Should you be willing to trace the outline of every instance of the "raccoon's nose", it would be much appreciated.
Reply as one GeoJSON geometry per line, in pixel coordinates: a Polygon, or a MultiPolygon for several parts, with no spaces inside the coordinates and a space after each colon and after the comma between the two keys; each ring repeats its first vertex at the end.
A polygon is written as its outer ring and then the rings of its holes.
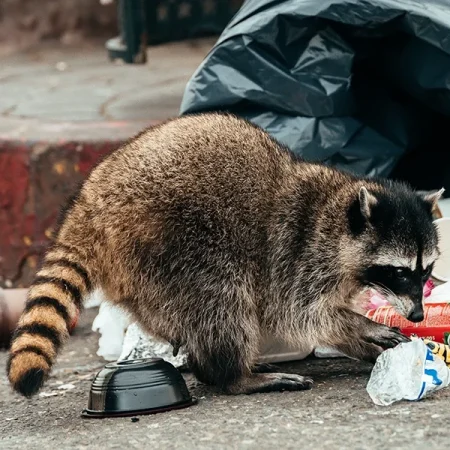
{"type": "Polygon", "coordinates": [[[412,322],[419,322],[423,321],[424,317],[424,313],[422,308],[416,308],[408,315],[407,319],[412,322]]]}

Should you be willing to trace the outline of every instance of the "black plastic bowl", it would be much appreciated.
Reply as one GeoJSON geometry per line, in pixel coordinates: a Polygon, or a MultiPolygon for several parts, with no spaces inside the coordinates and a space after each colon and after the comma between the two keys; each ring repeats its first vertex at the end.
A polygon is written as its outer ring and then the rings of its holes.
{"type": "Polygon", "coordinates": [[[196,399],[191,397],[181,373],[171,364],[159,358],[145,359],[128,360],[107,364],[96,376],[92,383],[87,409],[83,410],[82,416],[91,418],[122,417],[155,413],[188,407],[196,403],[196,399]]]}

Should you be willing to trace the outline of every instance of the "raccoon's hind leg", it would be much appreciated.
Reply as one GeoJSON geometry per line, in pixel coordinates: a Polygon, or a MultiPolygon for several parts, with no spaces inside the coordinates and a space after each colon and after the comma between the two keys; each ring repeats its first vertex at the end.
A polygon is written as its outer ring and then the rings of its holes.
{"type": "Polygon", "coordinates": [[[311,388],[313,383],[312,379],[295,374],[275,373],[255,373],[243,367],[243,361],[239,361],[240,354],[230,346],[226,346],[229,348],[217,348],[216,351],[208,355],[204,353],[202,357],[194,357],[190,354],[188,360],[188,365],[198,380],[206,384],[215,385],[221,389],[224,393],[236,395],[278,391],[285,391],[306,390],[311,388]]]}
{"type": "Polygon", "coordinates": [[[201,333],[201,342],[190,342],[187,346],[196,350],[189,353],[188,364],[198,380],[206,384],[215,385],[227,394],[250,394],[260,392],[265,392],[289,390],[303,390],[311,388],[313,381],[309,378],[294,374],[274,373],[255,373],[255,369],[267,369],[274,367],[269,365],[255,366],[251,364],[254,357],[254,346],[250,334],[246,333],[245,329],[249,330],[254,329],[251,323],[242,323],[242,318],[240,330],[236,327],[236,323],[232,324],[220,323],[220,327],[210,329],[208,334],[201,333]]]}

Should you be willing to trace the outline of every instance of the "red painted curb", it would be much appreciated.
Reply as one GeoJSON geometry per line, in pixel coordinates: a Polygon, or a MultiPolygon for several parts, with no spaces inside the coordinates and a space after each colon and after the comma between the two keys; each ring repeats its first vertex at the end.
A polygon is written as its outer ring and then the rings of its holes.
{"type": "Polygon", "coordinates": [[[66,200],[87,175],[100,158],[116,149],[125,141],[147,126],[152,125],[159,122],[145,123],[110,122],[94,123],[44,123],[33,120],[9,120],[1,122],[0,130],[0,287],[28,287],[51,236],[59,210],[66,200]]]}

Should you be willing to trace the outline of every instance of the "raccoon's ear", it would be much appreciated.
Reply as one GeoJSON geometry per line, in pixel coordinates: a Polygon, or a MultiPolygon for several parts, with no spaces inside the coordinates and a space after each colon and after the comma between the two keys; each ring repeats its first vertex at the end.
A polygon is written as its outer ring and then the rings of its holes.
{"type": "Polygon", "coordinates": [[[366,228],[372,214],[372,209],[378,202],[375,196],[368,191],[366,187],[362,187],[357,196],[353,201],[350,206],[347,213],[348,221],[351,233],[356,236],[360,235],[366,228]]]}
{"type": "Polygon", "coordinates": [[[419,191],[418,194],[424,201],[430,205],[433,211],[436,207],[444,192],[445,192],[445,188],[441,188],[440,190],[436,191],[428,192],[424,193],[419,191]]]}
{"type": "Polygon", "coordinates": [[[366,186],[361,186],[359,193],[359,201],[360,211],[363,217],[367,220],[369,220],[371,216],[372,209],[378,202],[377,198],[367,190],[366,186]]]}

